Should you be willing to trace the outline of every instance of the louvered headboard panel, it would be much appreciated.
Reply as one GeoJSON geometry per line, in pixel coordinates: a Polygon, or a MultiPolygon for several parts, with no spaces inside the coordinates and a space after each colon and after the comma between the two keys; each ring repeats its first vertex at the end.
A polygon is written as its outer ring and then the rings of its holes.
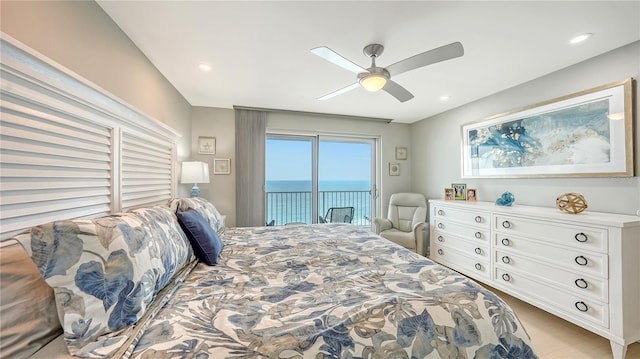
{"type": "Polygon", "coordinates": [[[172,129],[138,111],[132,107],[34,51],[3,33],[1,41],[0,84],[0,226],[1,238],[5,239],[27,228],[54,220],[73,218],[95,217],[143,206],[166,203],[175,193],[175,161],[176,144],[180,136],[172,129]]]}

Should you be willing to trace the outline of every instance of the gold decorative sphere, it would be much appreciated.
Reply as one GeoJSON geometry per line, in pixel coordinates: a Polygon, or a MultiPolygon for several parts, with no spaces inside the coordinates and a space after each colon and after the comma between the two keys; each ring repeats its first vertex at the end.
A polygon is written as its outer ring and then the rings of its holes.
{"type": "Polygon", "coordinates": [[[587,209],[588,206],[586,200],[582,195],[575,193],[565,193],[556,198],[556,203],[557,207],[562,211],[566,213],[573,214],[577,214],[582,212],[587,209]]]}

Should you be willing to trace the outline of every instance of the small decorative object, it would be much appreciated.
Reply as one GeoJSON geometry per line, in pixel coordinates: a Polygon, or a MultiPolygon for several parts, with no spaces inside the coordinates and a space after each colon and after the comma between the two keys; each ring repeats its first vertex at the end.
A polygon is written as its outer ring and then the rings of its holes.
{"type": "Polygon", "coordinates": [[[495,201],[496,205],[505,206],[510,206],[515,202],[515,198],[513,194],[512,193],[507,191],[508,192],[505,192],[495,201]]]}
{"type": "Polygon", "coordinates": [[[477,199],[477,190],[474,188],[468,188],[467,190],[467,194],[466,196],[468,201],[476,201],[477,199]]]}
{"type": "Polygon", "coordinates": [[[396,152],[395,156],[396,160],[406,160],[407,158],[407,148],[405,147],[396,147],[396,152]]]}
{"type": "Polygon", "coordinates": [[[454,200],[454,189],[452,188],[445,188],[444,191],[444,199],[447,200],[454,200]]]}
{"type": "Polygon", "coordinates": [[[400,164],[398,163],[389,163],[389,175],[392,176],[399,176],[400,174],[400,164]]]}
{"type": "Polygon", "coordinates": [[[216,152],[216,138],[214,137],[206,137],[200,136],[198,139],[198,153],[201,154],[215,154],[216,152]]]}
{"type": "Polygon", "coordinates": [[[214,159],[214,174],[230,174],[230,159],[214,159]]]}
{"type": "Polygon", "coordinates": [[[566,213],[573,214],[577,214],[582,212],[587,209],[588,206],[586,200],[582,195],[575,193],[565,193],[557,197],[556,202],[557,207],[562,211],[566,213]]]}
{"type": "Polygon", "coordinates": [[[454,189],[454,199],[457,200],[466,200],[466,184],[454,183],[450,186],[454,189]]]}

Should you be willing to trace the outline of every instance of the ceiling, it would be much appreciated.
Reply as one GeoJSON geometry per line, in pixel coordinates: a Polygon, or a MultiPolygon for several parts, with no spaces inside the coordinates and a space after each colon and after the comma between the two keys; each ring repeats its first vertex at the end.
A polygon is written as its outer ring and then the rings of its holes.
{"type": "Polygon", "coordinates": [[[354,1],[350,2],[322,1],[249,2],[245,1],[115,1],[96,1],[192,106],[228,108],[240,106],[391,119],[395,122],[410,123],[432,116],[582,61],[640,39],[640,1],[498,1],[494,2],[474,1],[354,1]],[[379,66],[387,66],[408,57],[457,41],[464,45],[464,56],[399,74],[393,80],[414,94],[414,98],[402,104],[384,91],[371,93],[360,88],[324,101],[316,99],[355,82],[356,75],[311,53],[312,48],[326,46],[364,68],[370,67],[370,60],[361,51],[368,43],[384,44],[385,51],[376,61],[379,66]],[[570,38],[583,33],[595,34],[587,41],[578,45],[569,45],[570,38]],[[211,64],[212,70],[205,73],[198,68],[199,63],[211,64]]]}

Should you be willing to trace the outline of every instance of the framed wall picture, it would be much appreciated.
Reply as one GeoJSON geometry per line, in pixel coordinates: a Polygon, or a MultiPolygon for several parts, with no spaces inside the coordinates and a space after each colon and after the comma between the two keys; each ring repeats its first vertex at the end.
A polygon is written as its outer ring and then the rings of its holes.
{"type": "Polygon", "coordinates": [[[633,177],[633,134],[632,130],[633,108],[633,78],[622,81],[558,98],[504,114],[494,116],[462,126],[462,178],[600,177],[633,177]]]}
{"type": "Polygon", "coordinates": [[[216,138],[214,137],[205,137],[202,136],[198,137],[198,153],[201,154],[210,154],[212,155],[216,153],[216,138]]]}
{"type": "Polygon", "coordinates": [[[396,147],[395,152],[395,159],[398,160],[406,160],[407,158],[407,147],[396,147]]]}
{"type": "Polygon", "coordinates": [[[391,162],[393,163],[389,163],[389,175],[392,176],[399,176],[400,174],[400,165],[399,163],[395,163],[391,162]]]}
{"type": "Polygon", "coordinates": [[[214,159],[213,162],[214,174],[230,174],[230,159],[214,159]]]}
{"type": "Polygon", "coordinates": [[[477,189],[473,188],[467,188],[466,199],[469,201],[477,201],[477,189]]]}
{"type": "Polygon", "coordinates": [[[466,184],[456,183],[454,183],[450,186],[453,188],[454,192],[454,199],[457,200],[466,200],[466,195],[467,195],[466,191],[467,187],[466,184]]]}

